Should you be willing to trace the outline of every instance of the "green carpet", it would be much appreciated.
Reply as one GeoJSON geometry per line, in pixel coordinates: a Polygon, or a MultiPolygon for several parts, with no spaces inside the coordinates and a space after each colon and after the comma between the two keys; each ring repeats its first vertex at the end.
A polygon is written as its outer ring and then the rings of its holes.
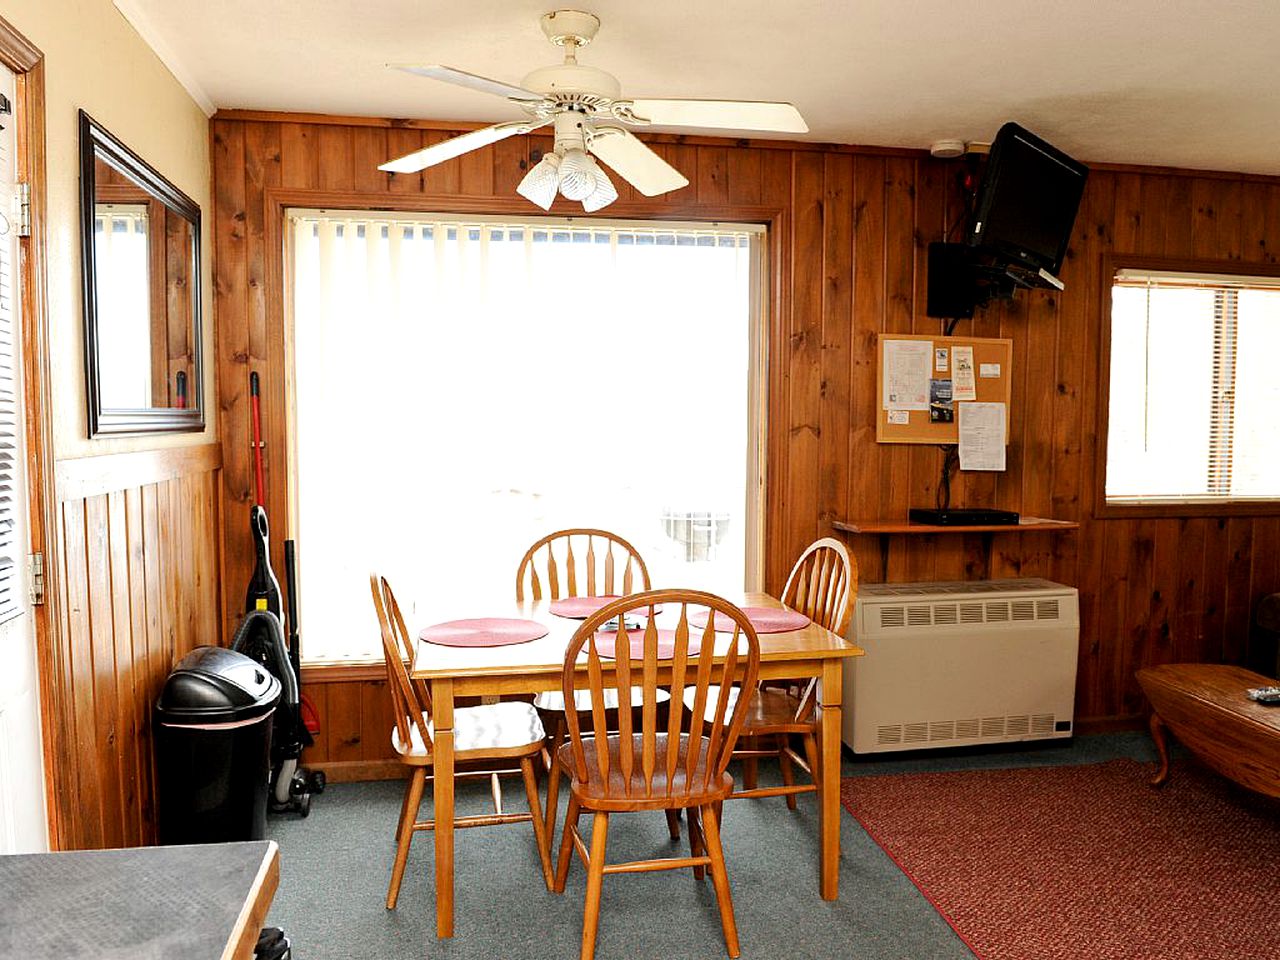
{"type": "MultiPolygon", "coordinates": [[[[415,837],[397,911],[385,911],[384,901],[394,849],[392,837],[404,786],[399,781],[334,785],[314,800],[309,818],[271,817],[267,832],[281,847],[281,881],[268,922],[283,927],[293,941],[295,960],[434,958],[445,960],[576,958],[579,950],[585,871],[575,859],[564,896],[545,890],[529,824],[458,831],[456,835],[455,938],[437,941],[434,932],[433,851],[430,833],[415,837]]],[[[843,813],[840,897],[835,903],[822,901],[817,890],[817,814],[812,796],[802,796],[794,813],[780,799],[732,802],[725,806],[724,847],[744,958],[896,960],[964,960],[973,956],[931,905],[849,815],[843,813]]],[[[642,957],[684,960],[724,957],[725,953],[711,882],[696,883],[690,871],[610,876],[605,879],[597,959],[606,960],[642,957]]],[[[943,755],[923,752],[902,758],[845,760],[845,776],[1101,762],[1118,757],[1153,760],[1148,738],[1137,733],[1076,738],[1074,742],[943,755]]],[[[611,818],[608,856],[611,861],[668,855],[672,848],[662,815],[630,814],[611,818]]],[[[487,782],[466,780],[457,790],[460,814],[489,811],[487,782]]],[[[523,792],[513,780],[504,792],[509,810],[523,802],[523,792]]]]}

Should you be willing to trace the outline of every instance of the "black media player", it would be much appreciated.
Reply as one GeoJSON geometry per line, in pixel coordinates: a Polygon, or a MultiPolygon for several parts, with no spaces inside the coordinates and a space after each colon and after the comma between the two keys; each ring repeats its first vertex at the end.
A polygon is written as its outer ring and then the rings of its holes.
{"type": "Polygon", "coordinates": [[[910,508],[909,513],[909,522],[913,523],[942,526],[976,526],[1017,525],[1019,521],[1019,514],[1011,511],[979,508],[967,509],[948,509],[944,510],[920,508],[910,508]]]}

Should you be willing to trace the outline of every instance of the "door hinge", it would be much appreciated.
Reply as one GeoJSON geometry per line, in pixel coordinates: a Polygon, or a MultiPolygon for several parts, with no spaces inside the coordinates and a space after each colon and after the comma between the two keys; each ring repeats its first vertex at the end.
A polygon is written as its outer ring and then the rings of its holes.
{"type": "Polygon", "coordinates": [[[32,605],[43,605],[45,601],[45,590],[44,559],[42,553],[37,552],[28,556],[29,590],[30,601],[32,605]]]}
{"type": "Polygon", "coordinates": [[[15,200],[15,210],[17,225],[16,234],[20,237],[30,237],[31,231],[30,186],[26,183],[18,183],[15,200]]]}

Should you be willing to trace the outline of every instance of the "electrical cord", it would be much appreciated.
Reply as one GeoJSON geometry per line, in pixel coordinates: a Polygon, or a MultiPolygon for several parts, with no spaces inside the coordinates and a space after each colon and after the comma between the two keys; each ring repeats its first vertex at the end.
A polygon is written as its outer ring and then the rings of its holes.
{"type": "Polygon", "coordinates": [[[954,445],[938,445],[944,453],[940,480],[935,499],[936,505],[939,510],[948,510],[950,505],[950,481],[952,472],[958,464],[958,447],[954,445]]]}

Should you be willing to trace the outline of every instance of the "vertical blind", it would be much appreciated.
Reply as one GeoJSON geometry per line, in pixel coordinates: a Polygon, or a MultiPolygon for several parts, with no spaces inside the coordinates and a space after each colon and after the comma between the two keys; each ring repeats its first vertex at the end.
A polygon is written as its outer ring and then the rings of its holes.
{"type": "MultiPolygon", "coordinates": [[[[19,489],[21,445],[17,356],[17,321],[18,316],[16,262],[18,253],[16,231],[6,219],[0,242],[0,623],[22,613],[23,599],[18,593],[20,583],[19,568],[25,548],[18,538],[21,518],[17,512],[25,503],[25,490],[19,489]]],[[[12,197],[16,189],[16,173],[12,134],[7,130],[0,138],[0,195],[12,197]]]]}
{"type": "Polygon", "coordinates": [[[760,468],[753,438],[760,361],[756,343],[761,229],[749,226],[663,225],[290,211],[292,321],[289,347],[294,398],[293,525],[298,540],[303,656],[310,661],[377,657],[380,649],[366,578],[372,568],[388,576],[414,622],[503,613],[513,599],[516,565],[528,544],[555,529],[587,525],[612,529],[639,547],[656,582],[738,592],[743,588],[760,468]]]}
{"type": "Polygon", "coordinates": [[[1270,359],[1280,351],[1280,278],[1120,270],[1113,282],[1106,495],[1109,502],[1177,502],[1280,498],[1280,455],[1273,441],[1275,411],[1280,408],[1280,381],[1269,371],[1270,359]]]}

